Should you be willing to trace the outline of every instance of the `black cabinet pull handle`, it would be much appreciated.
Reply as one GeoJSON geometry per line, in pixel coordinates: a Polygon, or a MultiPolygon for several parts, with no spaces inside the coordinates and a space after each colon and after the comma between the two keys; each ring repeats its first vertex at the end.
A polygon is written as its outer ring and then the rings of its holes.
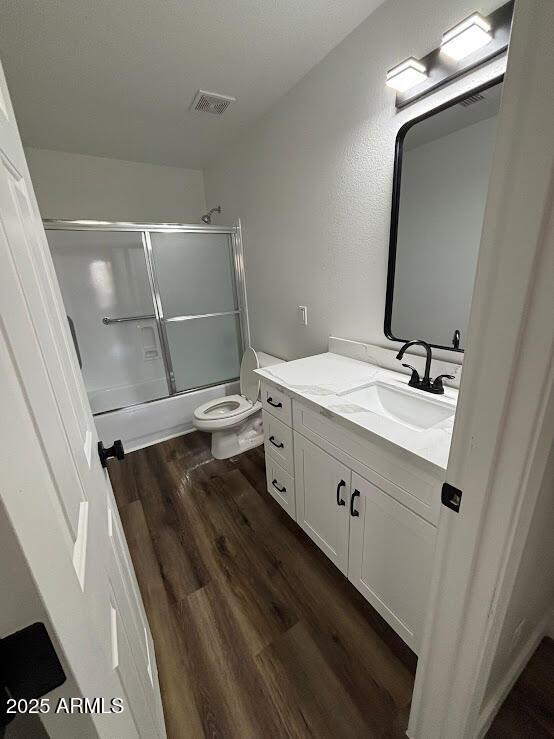
{"type": "Polygon", "coordinates": [[[345,500],[341,499],[340,494],[340,489],[346,485],[346,481],[342,480],[338,483],[336,491],[336,501],[338,506],[344,506],[346,505],[345,500]]]}
{"type": "Polygon", "coordinates": [[[286,492],[286,487],[279,487],[277,483],[277,479],[274,479],[272,482],[273,487],[279,492],[282,493],[286,492]]]}
{"type": "Polygon", "coordinates": [[[273,435],[269,437],[269,441],[277,448],[284,448],[284,444],[280,442],[278,444],[275,440],[275,438],[273,435]]]}
{"type": "Polygon", "coordinates": [[[356,498],[360,496],[360,491],[356,489],[352,493],[350,501],[350,512],[351,516],[356,517],[360,515],[358,511],[354,509],[354,503],[356,498]]]}
{"type": "Polygon", "coordinates": [[[267,398],[267,403],[276,408],[282,408],[282,403],[280,402],[274,403],[272,397],[270,396],[268,397],[267,398]]]}

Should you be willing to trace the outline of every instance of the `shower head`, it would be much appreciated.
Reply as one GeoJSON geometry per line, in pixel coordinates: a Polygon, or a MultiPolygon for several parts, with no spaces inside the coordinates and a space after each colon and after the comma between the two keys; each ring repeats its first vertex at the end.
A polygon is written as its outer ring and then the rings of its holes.
{"type": "Polygon", "coordinates": [[[214,212],[220,214],[221,212],[221,206],[219,205],[209,210],[206,214],[201,217],[201,220],[206,224],[211,224],[211,219],[212,215],[214,212]]]}

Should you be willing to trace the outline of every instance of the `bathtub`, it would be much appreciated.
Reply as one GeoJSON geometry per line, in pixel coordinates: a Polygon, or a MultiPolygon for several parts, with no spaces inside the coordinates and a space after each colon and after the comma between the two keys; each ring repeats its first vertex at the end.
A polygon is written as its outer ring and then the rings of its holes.
{"type": "Polygon", "coordinates": [[[121,439],[127,453],[193,431],[193,413],[198,406],[210,400],[226,395],[239,393],[239,383],[236,381],[212,387],[172,396],[95,416],[95,423],[99,438],[106,445],[111,445],[114,440],[121,439]]]}

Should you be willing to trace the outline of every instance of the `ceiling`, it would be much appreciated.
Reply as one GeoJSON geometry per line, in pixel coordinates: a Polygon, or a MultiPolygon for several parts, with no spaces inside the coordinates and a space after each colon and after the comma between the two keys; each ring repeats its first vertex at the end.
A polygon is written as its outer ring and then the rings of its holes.
{"type": "Polygon", "coordinates": [[[1,5],[0,53],[25,146],[29,146],[176,166],[201,167],[273,104],[384,0],[141,0],[4,0],[1,5]],[[234,96],[238,99],[221,117],[188,110],[198,88],[234,96]]]}

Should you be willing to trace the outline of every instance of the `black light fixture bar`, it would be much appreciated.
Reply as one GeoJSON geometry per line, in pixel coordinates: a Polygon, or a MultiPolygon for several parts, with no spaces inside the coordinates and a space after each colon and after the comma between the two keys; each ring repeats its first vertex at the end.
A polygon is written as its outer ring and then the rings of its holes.
{"type": "Polygon", "coordinates": [[[485,18],[491,28],[492,41],[461,60],[456,62],[442,52],[440,47],[435,49],[419,60],[425,66],[428,76],[424,81],[404,92],[396,94],[396,108],[400,109],[416,101],[467,73],[488,62],[506,51],[509,43],[514,6],[514,0],[510,0],[485,18]]]}

